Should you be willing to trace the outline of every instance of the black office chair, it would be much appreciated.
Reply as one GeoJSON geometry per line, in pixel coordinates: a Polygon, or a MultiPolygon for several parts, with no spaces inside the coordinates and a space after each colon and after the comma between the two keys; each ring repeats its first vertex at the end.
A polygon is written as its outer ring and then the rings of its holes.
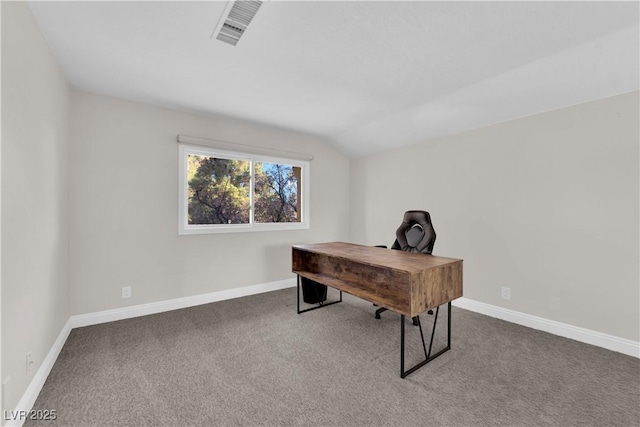
{"type": "MultiPolygon", "coordinates": [[[[424,254],[431,255],[436,238],[436,234],[431,221],[430,215],[427,211],[414,210],[405,212],[402,223],[396,231],[396,239],[391,247],[391,249],[424,254]]],[[[380,314],[388,309],[381,307],[376,310],[375,315],[375,319],[380,319],[380,314]]],[[[414,326],[418,324],[418,321],[414,316],[413,321],[414,326]]],[[[433,310],[429,310],[427,314],[433,314],[433,310]]],[[[387,247],[384,245],[378,245],[378,247],[387,247]]]]}

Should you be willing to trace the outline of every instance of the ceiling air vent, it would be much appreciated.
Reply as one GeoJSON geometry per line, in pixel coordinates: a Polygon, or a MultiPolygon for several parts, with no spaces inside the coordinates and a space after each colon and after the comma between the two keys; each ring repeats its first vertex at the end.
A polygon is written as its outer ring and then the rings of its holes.
{"type": "Polygon", "coordinates": [[[218,24],[218,31],[215,32],[217,40],[230,44],[235,46],[262,4],[262,1],[243,0],[239,0],[231,3],[233,7],[227,8],[221,19],[223,25],[218,24]]]}

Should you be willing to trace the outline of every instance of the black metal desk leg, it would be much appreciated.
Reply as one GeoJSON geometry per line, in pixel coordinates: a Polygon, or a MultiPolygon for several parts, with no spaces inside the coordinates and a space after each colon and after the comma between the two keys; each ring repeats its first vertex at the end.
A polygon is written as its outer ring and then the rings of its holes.
{"type": "Polygon", "coordinates": [[[451,301],[449,301],[448,304],[448,322],[447,341],[448,341],[447,348],[450,349],[451,347],[451,317],[452,311],[451,307],[452,307],[451,301]]]}
{"type": "Polygon", "coordinates": [[[431,334],[428,352],[427,350],[421,325],[419,316],[416,317],[421,336],[425,359],[406,371],[404,368],[404,359],[405,353],[404,349],[405,345],[405,335],[404,330],[405,316],[401,314],[401,348],[400,355],[401,359],[400,368],[400,377],[404,378],[426,364],[430,362],[451,348],[451,302],[448,302],[448,309],[447,342],[447,347],[443,348],[435,354],[431,355],[432,346],[436,330],[438,316],[440,307],[437,308],[434,317],[434,321],[431,334]]]}
{"type": "Polygon", "coordinates": [[[401,315],[401,349],[400,356],[401,378],[405,378],[404,369],[404,352],[405,344],[404,346],[405,336],[404,329],[405,315],[401,315]]]}
{"type": "Polygon", "coordinates": [[[297,275],[297,314],[300,314],[309,311],[324,307],[341,302],[342,302],[342,292],[340,289],[339,294],[340,296],[338,300],[327,303],[321,301],[317,292],[317,287],[315,288],[316,296],[318,300],[318,306],[310,308],[304,310],[300,310],[300,296],[301,280],[301,276],[297,275]]]}

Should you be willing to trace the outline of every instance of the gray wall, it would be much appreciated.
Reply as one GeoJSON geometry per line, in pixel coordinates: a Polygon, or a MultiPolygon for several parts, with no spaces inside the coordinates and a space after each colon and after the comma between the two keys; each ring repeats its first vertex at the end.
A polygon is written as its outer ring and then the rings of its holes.
{"type": "Polygon", "coordinates": [[[70,218],[71,222],[70,249],[70,298],[72,314],[78,314],[152,302],[293,278],[291,264],[291,244],[331,240],[345,240],[348,236],[349,184],[349,160],[317,138],[226,118],[201,116],[80,92],[73,92],[71,97],[70,218]],[[311,154],[311,226],[309,230],[276,231],[178,236],[178,154],[177,133],[311,154]],[[132,286],[133,298],[121,299],[121,286],[132,286]]]}
{"type": "Polygon", "coordinates": [[[423,209],[430,211],[437,234],[434,254],[464,258],[464,296],[470,299],[636,341],[640,341],[639,292],[639,122],[638,91],[573,107],[508,122],[351,161],[351,240],[364,244],[391,244],[404,210],[423,209]],[[500,290],[502,286],[511,287],[511,301],[500,299],[500,290]]]}
{"type": "Polygon", "coordinates": [[[4,397],[5,409],[14,409],[30,381],[69,317],[68,290],[68,191],[67,183],[68,121],[69,90],[31,14],[26,2],[2,2],[2,163],[1,167],[2,229],[2,382],[11,377],[4,397]],[[30,374],[26,373],[26,352],[32,352],[34,364],[30,374]]]}

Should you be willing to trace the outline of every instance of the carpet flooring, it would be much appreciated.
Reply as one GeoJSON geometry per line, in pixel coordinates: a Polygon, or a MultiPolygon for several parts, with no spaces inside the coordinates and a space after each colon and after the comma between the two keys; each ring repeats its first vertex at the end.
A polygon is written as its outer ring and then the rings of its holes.
{"type": "MultiPolygon", "coordinates": [[[[400,315],[386,311],[380,320],[374,319],[372,304],[345,294],[343,302],[297,316],[295,288],[72,330],[35,404],[34,410],[56,410],[56,421],[27,421],[24,425],[95,426],[224,426],[247,425],[285,426],[294,425],[327,426],[640,426],[640,360],[635,358],[453,307],[452,321],[452,349],[404,379],[399,378],[400,315]]],[[[418,329],[407,319],[407,367],[419,360],[422,352],[418,329]]],[[[435,336],[434,351],[447,344],[444,328],[435,336]]],[[[426,336],[435,317],[425,314],[421,317],[426,336]]],[[[446,326],[446,310],[441,310],[437,327],[446,326]]]]}

